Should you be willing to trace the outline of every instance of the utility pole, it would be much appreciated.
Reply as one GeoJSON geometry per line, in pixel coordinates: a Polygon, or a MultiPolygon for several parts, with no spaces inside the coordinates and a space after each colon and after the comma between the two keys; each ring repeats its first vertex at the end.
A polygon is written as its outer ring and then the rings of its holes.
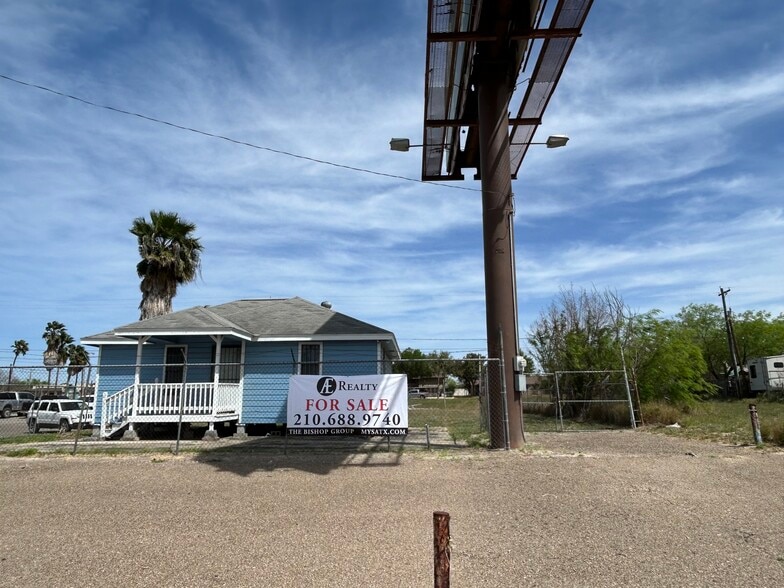
{"type": "Polygon", "coordinates": [[[721,287],[719,295],[722,301],[729,353],[732,364],[732,370],[735,379],[731,380],[736,396],[741,397],[740,378],[740,368],[737,355],[733,332],[726,303],[726,295],[732,290],[721,287]]]}

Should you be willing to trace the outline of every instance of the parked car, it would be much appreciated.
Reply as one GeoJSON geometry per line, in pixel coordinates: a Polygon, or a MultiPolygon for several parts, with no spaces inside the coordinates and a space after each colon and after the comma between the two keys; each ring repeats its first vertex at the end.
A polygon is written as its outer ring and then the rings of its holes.
{"type": "Polygon", "coordinates": [[[54,428],[62,432],[67,432],[79,425],[80,417],[82,421],[82,427],[92,427],[92,421],[86,405],[80,401],[68,399],[47,399],[35,401],[28,410],[27,419],[28,430],[32,433],[37,433],[42,428],[54,428]]]}
{"type": "Polygon", "coordinates": [[[408,390],[408,394],[409,398],[413,397],[417,397],[423,399],[427,397],[426,393],[422,390],[417,388],[413,388],[408,390]]]}
{"type": "Polygon", "coordinates": [[[4,418],[10,418],[14,412],[18,415],[22,415],[26,413],[34,400],[34,395],[29,392],[0,392],[0,414],[4,418]]]}

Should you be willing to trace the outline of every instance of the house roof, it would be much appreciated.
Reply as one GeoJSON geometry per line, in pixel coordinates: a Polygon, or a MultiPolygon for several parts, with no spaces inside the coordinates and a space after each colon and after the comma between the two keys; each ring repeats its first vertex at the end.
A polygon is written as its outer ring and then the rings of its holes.
{"type": "Polygon", "coordinates": [[[240,300],[214,306],[200,306],[128,324],[106,332],[83,338],[81,343],[91,345],[116,344],[135,344],[139,337],[164,338],[168,336],[199,335],[230,335],[250,341],[279,341],[372,340],[388,341],[390,347],[399,355],[394,333],[297,297],[285,299],[240,300]]]}

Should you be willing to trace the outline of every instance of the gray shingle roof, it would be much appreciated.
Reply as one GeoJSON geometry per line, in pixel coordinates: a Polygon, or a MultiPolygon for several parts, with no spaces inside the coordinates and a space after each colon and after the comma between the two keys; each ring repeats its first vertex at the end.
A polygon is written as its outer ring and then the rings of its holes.
{"type": "Polygon", "coordinates": [[[108,332],[84,338],[85,342],[97,343],[108,336],[147,336],[202,334],[232,334],[251,340],[290,338],[352,337],[365,338],[372,335],[380,339],[394,339],[393,333],[375,326],[300,298],[295,297],[287,299],[240,300],[214,306],[199,306],[122,326],[108,332]]]}

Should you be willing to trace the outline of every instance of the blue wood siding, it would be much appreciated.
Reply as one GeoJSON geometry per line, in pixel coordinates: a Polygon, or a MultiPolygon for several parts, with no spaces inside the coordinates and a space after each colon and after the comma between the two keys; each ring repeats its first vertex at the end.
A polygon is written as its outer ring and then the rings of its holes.
{"type": "MultiPolygon", "coordinates": [[[[283,423],[286,419],[286,407],[290,375],[297,373],[299,357],[299,342],[266,343],[246,343],[243,377],[242,423],[247,424],[266,424],[283,423]]],[[[378,344],[374,341],[322,341],[322,373],[326,375],[350,376],[385,372],[388,366],[378,361],[378,344]]],[[[137,345],[103,346],[100,352],[101,367],[99,385],[96,397],[96,413],[100,414],[100,400],[103,393],[112,394],[133,384],[137,345]]],[[[213,341],[207,337],[189,338],[170,339],[168,345],[182,344],[188,347],[187,382],[208,382],[213,380],[213,341]]],[[[161,343],[149,344],[143,346],[141,377],[142,383],[162,382],[166,345],[161,343]]]]}
{"type": "Polygon", "coordinates": [[[140,373],[140,381],[146,383],[163,382],[164,378],[165,346],[161,345],[143,345],[141,362],[142,366],[140,373]]]}
{"type": "MultiPolygon", "coordinates": [[[[290,375],[297,373],[299,354],[299,342],[285,343],[247,343],[246,348],[246,358],[243,385],[243,399],[242,422],[246,424],[265,424],[284,423],[286,419],[286,407],[290,375]]],[[[378,345],[375,341],[341,342],[329,342],[322,342],[322,373],[326,375],[338,375],[347,376],[379,373],[378,345]]]]}
{"type": "Polygon", "coordinates": [[[378,344],[374,341],[357,341],[355,342],[325,342],[322,347],[323,355],[322,373],[330,375],[353,376],[379,373],[378,350],[378,344]]]}
{"type": "Polygon", "coordinates": [[[111,395],[133,384],[134,380],[136,357],[136,345],[131,346],[101,346],[99,353],[99,359],[98,384],[95,396],[95,406],[94,413],[98,422],[102,407],[103,394],[111,395]]]}
{"type": "Polygon", "coordinates": [[[246,343],[245,365],[243,383],[243,395],[242,422],[249,424],[271,424],[285,422],[289,375],[296,372],[299,346],[295,341],[284,343],[246,343]]]}

